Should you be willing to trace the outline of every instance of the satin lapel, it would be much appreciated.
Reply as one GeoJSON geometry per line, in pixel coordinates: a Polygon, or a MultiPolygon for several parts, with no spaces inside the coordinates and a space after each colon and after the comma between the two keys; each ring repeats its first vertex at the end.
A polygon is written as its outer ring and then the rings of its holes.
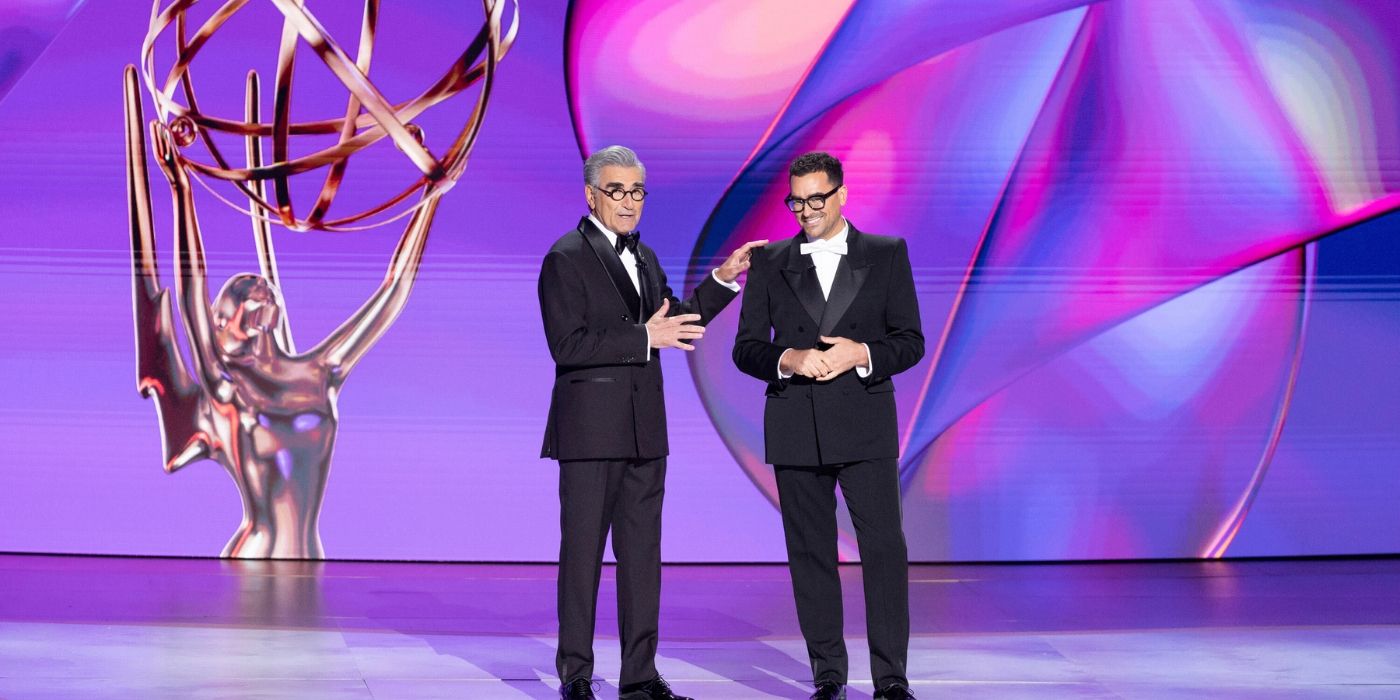
{"type": "Polygon", "coordinates": [[[832,282],[832,286],[819,327],[821,335],[831,336],[842,316],[849,307],[854,297],[855,284],[852,269],[846,256],[843,256],[838,264],[836,272],[832,282]]]}
{"type": "Polygon", "coordinates": [[[609,245],[607,237],[585,216],[578,229],[590,245],[599,261],[605,269],[617,293],[625,311],[629,314],[639,314],[640,298],[621,260],[613,248],[609,245]]]}
{"type": "Polygon", "coordinates": [[[839,263],[820,327],[822,335],[831,336],[868,278],[870,268],[870,264],[865,254],[863,236],[852,225],[847,238],[848,252],[839,263]]]}
{"type": "Polygon", "coordinates": [[[653,250],[643,244],[639,244],[638,249],[639,258],[645,265],[638,269],[639,279],[649,292],[649,296],[644,302],[646,307],[642,309],[641,319],[645,321],[659,308],[661,301],[658,268],[659,262],[653,250]]]}
{"type": "Polygon", "coordinates": [[[802,255],[800,251],[800,243],[806,239],[800,232],[790,245],[787,265],[782,271],[785,281],[802,304],[814,323],[819,323],[823,315],[826,305],[817,276],[815,265],[810,256],[802,255]]]}

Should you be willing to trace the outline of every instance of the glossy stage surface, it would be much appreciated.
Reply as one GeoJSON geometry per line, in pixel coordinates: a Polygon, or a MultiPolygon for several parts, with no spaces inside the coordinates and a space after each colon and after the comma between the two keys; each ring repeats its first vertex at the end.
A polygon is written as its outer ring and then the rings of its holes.
{"type": "MultiPolygon", "coordinates": [[[[532,565],[258,562],[0,555],[0,699],[40,698],[376,698],[554,698],[554,566],[532,565]]],[[[909,668],[919,698],[1400,698],[1400,559],[1341,560],[1041,565],[915,566],[912,572],[913,635],[909,668]]],[[[665,571],[659,668],[680,691],[704,699],[806,698],[809,673],[783,566],[671,566],[665,571]]],[[[854,699],[871,697],[858,569],[843,568],[854,699]]],[[[615,698],[618,661],[611,569],[600,593],[598,662],[603,698],[615,698]]]]}

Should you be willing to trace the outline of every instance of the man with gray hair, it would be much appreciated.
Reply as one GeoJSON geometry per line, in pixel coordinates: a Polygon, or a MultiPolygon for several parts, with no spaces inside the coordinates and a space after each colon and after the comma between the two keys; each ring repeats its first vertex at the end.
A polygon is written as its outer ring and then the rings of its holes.
{"type": "Polygon", "coordinates": [[[592,154],[584,164],[585,198],[590,213],[555,243],[543,260],[538,289],[545,334],[557,370],[541,457],[558,460],[560,470],[561,540],[558,585],[559,640],[556,661],[563,699],[594,698],[592,649],[598,585],[606,539],[610,529],[617,563],[618,618],[622,655],[619,700],[689,700],[673,693],[654,665],[658,639],[661,514],[668,447],[661,366],[656,352],[665,347],[691,351],[707,325],[739,293],[738,276],[748,268],[751,250],[767,241],[753,241],[738,248],[683,301],[674,296],[654,251],[641,241],[637,229],[646,197],[645,168],[630,148],[614,145],[592,154]]]}

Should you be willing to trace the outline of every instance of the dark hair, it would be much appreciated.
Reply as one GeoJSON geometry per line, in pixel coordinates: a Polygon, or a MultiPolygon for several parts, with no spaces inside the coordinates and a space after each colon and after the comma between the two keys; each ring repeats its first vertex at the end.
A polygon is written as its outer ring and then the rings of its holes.
{"type": "Polygon", "coordinates": [[[829,181],[835,188],[844,184],[844,174],[841,162],[833,156],[825,152],[819,151],[814,151],[803,154],[793,161],[789,169],[789,177],[798,177],[819,172],[825,173],[829,181]]]}

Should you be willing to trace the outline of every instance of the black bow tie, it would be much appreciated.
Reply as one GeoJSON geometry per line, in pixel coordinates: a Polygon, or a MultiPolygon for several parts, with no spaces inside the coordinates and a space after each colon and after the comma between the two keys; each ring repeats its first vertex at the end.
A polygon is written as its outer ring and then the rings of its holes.
{"type": "Polygon", "coordinates": [[[637,250],[640,239],[640,233],[635,231],[627,234],[620,234],[616,236],[615,245],[616,252],[620,255],[624,249],[630,250],[634,256],[639,258],[637,250]]]}

